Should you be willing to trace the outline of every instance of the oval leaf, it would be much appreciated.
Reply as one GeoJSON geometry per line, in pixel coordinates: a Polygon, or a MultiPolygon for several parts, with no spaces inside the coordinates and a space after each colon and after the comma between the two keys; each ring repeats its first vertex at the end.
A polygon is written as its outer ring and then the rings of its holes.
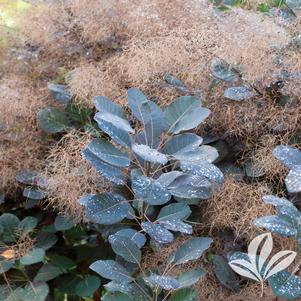
{"type": "Polygon", "coordinates": [[[101,276],[107,279],[114,280],[120,283],[128,283],[132,281],[132,277],[131,276],[126,269],[115,261],[111,260],[98,260],[91,265],[90,268],[101,276]]]}
{"type": "Polygon", "coordinates": [[[88,200],[86,208],[86,215],[89,220],[96,223],[107,225],[115,224],[123,220],[127,216],[130,209],[131,208],[127,200],[122,197],[118,195],[114,195],[110,193],[104,193],[100,194],[97,194],[88,200]]]}
{"type": "Polygon", "coordinates": [[[181,246],[179,247],[175,253],[174,260],[175,264],[177,265],[185,263],[189,262],[188,261],[197,259],[202,256],[202,255],[206,249],[207,250],[210,246],[213,241],[211,238],[207,237],[196,237],[198,238],[193,238],[187,241],[181,246]]]}

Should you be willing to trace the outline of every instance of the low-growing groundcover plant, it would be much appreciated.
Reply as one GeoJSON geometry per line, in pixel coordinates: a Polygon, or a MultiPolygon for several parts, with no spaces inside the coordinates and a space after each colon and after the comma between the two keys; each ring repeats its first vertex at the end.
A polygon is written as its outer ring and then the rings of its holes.
{"type": "Polygon", "coordinates": [[[86,217],[108,240],[116,256],[115,260],[98,260],[89,267],[104,278],[112,280],[104,285],[105,289],[103,300],[195,300],[196,294],[194,290],[187,288],[196,282],[205,272],[197,269],[176,276],[171,276],[172,268],[198,258],[210,247],[213,239],[206,237],[191,238],[178,248],[170,258],[164,271],[144,271],[141,267],[142,249],[150,237],[150,245],[157,248],[174,240],[175,232],[191,235],[193,230],[189,220],[191,213],[190,205],[208,199],[223,181],[223,174],[213,163],[219,155],[215,148],[202,144],[203,139],[196,134],[188,132],[196,127],[209,116],[211,111],[201,106],[201,102],[197,97],[191,96],[179,97],[163,111],[155,102],[148,100],[144,94],[132,87],[128,92],[128,103],[132,113],[130,118],[121,106],[102,96],[95,97],[94,101],[97,112],[94,117],[100,129],[110,137],[112,141],[96,138],[83,150],[82,154],[96,169],[101,175],[112,183],[111,192],[83,196],[80,201],[85,208],[86,217]]]}

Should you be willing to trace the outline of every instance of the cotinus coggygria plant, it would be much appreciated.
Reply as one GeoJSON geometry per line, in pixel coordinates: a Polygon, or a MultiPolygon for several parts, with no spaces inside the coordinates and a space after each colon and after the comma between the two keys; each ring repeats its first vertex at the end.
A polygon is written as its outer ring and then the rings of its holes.
{"type": "Polygon", "coordinates": [[[186,288],[196,282],[204,273],[200,270],[194,270],[176,278],[168,274],[174,266],[199,258],[212,242],[211,238],[203,237],[192,238],[179,248],[171,258],[165,271],[156,271],[146,272],[141,269],[141,249],[146,243],[148,236],[153,246],[169,243],[174,240],[174,232],[192,234],[192,227],[188,220],[191,213],[190,204],[196,204],[202,200],[208,199],[223,181],[223,173],[212,163],[218,158],[217,149],[207,145],[202,145],[203,139],[198,135],[188,132],[196,127],[209,116],[210,110],[201,106],[201,101],[193,96],[179,97],[163,111],[155,102],[151,101],[139,90],[132,88],[128,91],[128,104],[133,116],[129,117],[121,106],[102,96],[95,97],[94,101],[97,112],[94,118],[100,129],[111,138],[107,140],[95,138],[81,153],[96,169],[102,176],[112,183],[112,191],[91,195],[84,195],[80,201],[85,208],[86,217],[108,240],[117,256],[115,260],[100,260],[92,264],[91,268],[105,278],[111,280],[106,286],[107,293],[103,300],[111,300],[110,296],[124,294],[121,300],[186,300],[182,298],[184,293],[193,301],[195,293],[186,288]],[[132,296],[126,299],[125,295],[132,296]]]}

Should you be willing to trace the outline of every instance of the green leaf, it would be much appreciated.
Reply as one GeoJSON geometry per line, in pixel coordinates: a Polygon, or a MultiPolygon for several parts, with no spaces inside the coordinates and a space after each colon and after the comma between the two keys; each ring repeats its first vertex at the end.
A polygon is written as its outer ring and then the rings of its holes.
{"type": "Polygon", "coordinates": [[[215,161],[219,156],[218,152],[217,151],[214,147],[207,145],[202,145],[202,146],[194,148],[193,150],[177,152],[176,154],[172,155],[174,158],[182,162],[193,163],[198,164],[207,162],[211,163],[215,161]]]}
{"type": "Polygon", "coordinates": [[[3,241],[8,242],[13,242],[15,239],[15,233],[18,227],[20,222],[17,216],[14,215],[9,213],[5,213],[0,216],[0,224],[2,227],[2,232],[1,236],[3,241]]]}
{"type": "Polygon", "coordinates": [[[40,180],[40,177],[37,171],[31,170],[26,170],[19,172],[16,176],[16,180],[20,183],[27,185],[37,185],[39,180],[40,180]]]}
{"type": "Polygon", "coordinates": [[[178,276],[178,280],[181,288],[188,287],[192,286],[193,285],[198,282],[200,278],[204,276],[206,273],[201,269],[195,269],[182,273],[178,276]]]}
{"type": "Polygon", "coordinates": [[[135,88],[132,88],[128,89],[128,98],[127,96],[129,106],[134,116],[144,125],[149,121],[150,116],[147,116],[145,110],[142,109],[143,104],[147,104],[149,101],[145,95],[139,90],[135,88]]]}
{"type": "Polygon", "coordinates": [[[193,230],[191,225],[187,224],[180,220],[167,220],[159,222],[163,227],[169,230],[175,231],[187,234],[192,234],[193,230]]]}
{"type": "Polygon", "coordinates": [[[289,173],[285,179],[285,181],[286,187],[289,193],[299,193],[301,190],[301,165],[297,165],[290,170],[289,173]]]}
{"type": "Polygon", "coordinates": [[[46,264],[42,266],[36,275],[34,279],[34,282],[37,282],[42,281],[46,282],[53,279],[57,277],[63,273],[61,269],[51,264],[46,264]]]}
{"type": "Polygon", "coordinates": [[[201,257],[205,250],[207,250],[210,246],[213,241],[211,238],[207,237],[197,237],[191,239],[187,241],[181,246],[176,250],[174,257],[174,261],[176,265],[182,264],[192,260],[199,259],[197,258],[201,257]]]}
{"type": "Polygon", "coordinates": [[[57,231],[63,231],[68,230],[74,227],[76,223],[74,219],[69,217],[65,217],[65,216],[59,214],[56,218],[54,224],[55,227],[57,231]]]}
{"type": "Polygon", "coordinates": [[[90,268],[101,276],[107,279],[114,280],[120,283],[127,283],[132,282],[132,278],[129,272],[122,266],[115,261],[111,260],[98,260],[91,265],[90,268]]]}
{"type": "Polygon", "coordinates": [[[269,12],[271,8],[268,3],[260,3],[258,6],[258,10],[263,13],[269,13],[269,12]]]}
{"type": "Polygon", "coordinates": [[[153,102],[148,100],[144,94],[135,88],[128,89],[128,102],[131,109],[134,115],[142,124],[144,128],[142,131],[143,137],[140,142],[142,144],[146,144],[152,148],[156,148],[159,144],[161,134],[165,128],[165,121],[163,112],[157,104],[153,102]]]}
{"type": "Polygon", "coordinates": [[[25,217],[20,223],[18,227],[20,230],[25,231],[32,231],[38,224],[38,219],[34,217],[28,216],[29,217],[25,217]]]}
{"type": "Polygon", "coordinates": [[[135,198],[138,200],[143,200],[147,203],[151,205],[159,205],[167,203],[170,199],[171,195],[167,189],[157,181],[151,178],[150,178],[143,176],[134,176],[132,179],[132,188],[135,194],[135,198]]]}
{"type": "Polygon", "coordinates": [[[29,199],[36,200],[40,200],[44,198],[45,198],[45,191],[42,190],[37,188],[30,187],[26,187],[23,191],[23,196],[29,199]]]}
{"type": "Polygon", "coordinates": [[[133,144],[132,147],[133,152],[140,157],[145,160],[149,162],[155,163],[166,164],[168,161],[168,157],[164,154],[160,152],[155,149],[150,148],[148,145],[142,144],[133,144]]]}
{"type": "Polygon", "coordinates": [[[207,179],[203,176],[199,176],[191,174],[183,174],[175,178],[167,187],[171,194],[176,197],[188,199],[207,199],[211,197],[212,193],[212,183],[207,179]]]}
{"type": "Polygon", "coordinates": [[[145,281],[153,286],[158,286],[161,288],[165,290],[174,290],[180,287],[180,284],[176,278],[169,276],[160,276],[156,274],[152,274],[148,277],[144,278],[145,281]]]}
{"type": "Polygon", "coordinates": [[[108,180],[118,185],[125,185],[126,183],[126,177],[124,172],[120,169],[116,167],[106,163],[105,162],[101,160],[87,148],[86,148],[82,151],[82,155],[87,161],[91,163],[100,174],[108,180]]]}
{"type": "Polygon", "coordinates": [[[72,97],[70,92],[67,89],[65,85],[56,84],[50,83],[48,83],[48,89],[49,89],[51,93],[53,98],[61,104],[67,105],[71,100],[72,97]]]}
{"type": "Polygon", "coordinates": [[[142,222],[141,225],[142,229],[153,239],[159,243],[163,244],[166,243],[170,243],[174,238],[173,234],[164,227],[161,225],[157,223],[146,222],[142,222]]]}
{"type": "Polygon", "coordinates": [[[170,132],[176,134],[180,133],[180,132],[192,129],[199,125],[202,122],[210,115],[211,111],[208,109],[201,107],[201,103],[199,99],[195,97],[191,96],[183,96],[176,99],[165,111],[165,117],[168,128],[167,132],[170,132]]]}
{"type": "Polygon", "coordinates": [[[50,255],[49,257],[51,264],[59,268],[64,271],[66,271],[76,267],[76,263],[72,260],[69,258],[65,256],[54,255],[50,255]]]}
{"type": "Polygon", "coordinates": [[[214,59],[213,60],[211,66],[211,70],[214,77],[220,80],[227,81],[231,81],[235,79],[238,75],[238,72],[232,68],[230,66],[227,62],[222,59],[216,58],[214,59]]]}
{"type": "Polygon", "coordinates": [[[89,220],[96,223],[107,225],[115,224],[121,221],[126,217],[127,217],[128,213],[131,208],[127,200],[125,200],[122,196],[109,193],[100,193],[102,194],[97,194],[88,200],[86,207],[86,215],[89,220]]]}
{"type": "Polygon", "coordinates": [[[240,288],[239,287],[239,281],[236,275],[230,267],[228,263],[222,256],[214,255],[213,256],[213,266],[215,274],[220,282],[226,287],[235,292],[238,292],[240,288]]]}
{"type": "Polygon", "coordinates": [[[102,298],[102,301],[136,301],[136,300],[129,296],[123,293],[117,292],[111,293],[107,292],[102,298]]]}
{"type": "Polygon", "coordinates": [[[301,0],[285,0],[285,2],[289,8],[297,10],[301,10],[301,0]]]}
{"type": "Polygon", "coordinates": [[[131,229],[123,229],[116,232],[115,235],[126,237],[130,239],[140,248],[146,243],[146,240],[145,235],[142,234],[135,230],[131,229]]]}
{"type": "Polygon", "coordinates": [[[301,296],[301,279],[295,275],[292,274],[286,271],[281,271],[272,276],[268,279],[269,284],[275,296],[283,298],[290,300],[294,300],[300,298],[301,296]]]}
{"type": "Polygon", "coordinates": [[[124,111],[121,106],[112,101],[106,97],[102,96],[95,96],[93,99],[93,100],[95,107],[98,111],[110,113],[118,116],[121,118],[126,118],[125,112],[124,111]]]}
{"type": "Polygon", "coordinates": [[[42,249],[47,250],[49,249],[57,243],[58,239],[56,235],[52,233],[42,232],[40,232],[37,237],[36,240],[35,246],[42,249]]]}
{"type": "Polygon", "coordinates": [[[280,145],[276,147],[275,147],[273,151],[273,155],[279,160],[287,167],[290,169],[296,166],[301,164],[301,152],[297,149],[293,147],[285,145],[280,145]]]}
{"type": "Polygon", "coordinates": [[[295,236],[297,233],[296,229],[288,222],[280,217],[275,215],[270,215],[272,216],[266,216],[260,217],[254,220],[253,222],[257,227],[261,227],[266,229],[274,233],[276,233],[285,236],[295,236]]]}
{"type": "Polygon", "coordinates": [[[164,76],[164,80],[169,84],[184,92],[188,92],[189,90],[183,82],[176,77],[171,74],[165,74],[164,76]]]}
{"type": "Polygon", "coordinates": [[[245,167],[246,175],[251,178],[259,178],[265,175],[264,167],[263,169],[262,166],[258,164],[253,164],[255,163],[251,160],[248,160],[246,163],[245,167]]]}
{"type": "Polygon", "coordinates": [[[101,160],[105,162],[114,166],[121,167],[128,167],[130,163],[130,159],[128,155],[127,154],[122,152],[110,143],[102,139],[93,139],[89,144],[87,147],[88,150],[101,160]]]}
{"type": "Polygon", "coordinates": [[[187,205],[183,203],[172,203],[162,208],[159,213],[156,220],[158,222],[167,221],[178,220],[182,220],[186,219],[190,216],[191,212],[190,207],[187,205]]]}
{"type": "Polygon", "coordinates": [[[171,155],[175,155],[188,152],[193,150],[202,144],[203,140],[202,137],[192,133],[184,133],[172,137],[171,139],[167,140],[163,149],[164,153],[171,155]]]}
{"type": "Polygon", "coordinates": [[[138,246],[131,240],[130,240],[126,237],[121,236],[116,234],[114,235],[110,235],[109,237],[109,241],[114,252],[118,255],[125,259],[126,261],[139,264],[141,260],[141,252],[138,246]]]}
{"type": "Polygon", "coordinates": [[[3,261],[5,260],[0,260],[0,276],[3,272],[4,273],[10,270],[14,265],[14,261],[9,261],[7,260],[3,261]]]}
{"type": "Polygon", "coordinates": [[[38,124],[45,132],[50,133],[56,133],[64,131],[69,127],[69,123],[66,114],[58,109],[57,108],[47,107],[47,108],[40,110],[37,114],[37,118],[38,124]]]}
{"type": "Polygon", "coordinates": [[[180,165],[182,170],[190,174],[196,175],[197,176],[202,177],[210,181],[210,182],[214,182],[220,184],[223,182],[224,178],[223,174],[220,170],[219,168],[212,164],[207,162],[201,162],[197,163],[193,162],[193,163],[184,161],[180,165]]]}
{"type": "Polygon", "coordinates": [[[20,261],[23,265],[29,265],[41,262],[44,259],[45,255],[45,250],[41,248],[34,248],[21,258],[20,261]]]}
{"type": "Polygon", "coordinates": [[[42,282],[38,282],[40,283],[31,283],[25,286],[25,288],[18,288],[16,292],[19,297],[20,297],[22,301],[45,301],[45,300],[47,297],[49,292],[49,288],[47,284],[42,282]]]}
{"type": "Polygon", "coordinates": [[[89,275],[87,276],[76,284],[75,289],[76,294],[81,297],[91,297],[93,294],[99,287],[101,283],[100,278],[96,276],[93,276],[89,275]]]}
{"type": "Polygon", "coordinates": [[[169,301],[196,301],[198,296],[197,293],[198,292],[194,289],[188,288],[182,288],[173,293],[169,301]]]}
{"type": "Polygon", "coordinates": [[[249,88],[241,86],[242,87],[231,87],[226,89],[224,93],[224,97],[231,100],[238,101],[244,101],[249,99],[253,97],[254,95],[254,94],[249,88]]]}

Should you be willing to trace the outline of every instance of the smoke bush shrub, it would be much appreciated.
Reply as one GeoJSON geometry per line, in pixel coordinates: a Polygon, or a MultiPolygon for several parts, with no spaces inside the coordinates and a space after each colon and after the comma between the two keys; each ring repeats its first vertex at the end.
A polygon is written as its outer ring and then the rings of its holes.
{"type": "MultiPolygon", "coordinates": [[[[199,258],[212,242],[211,238],[199,237],[191,239],[181,246],[170,259],[167,268],[160,276],[156,270],[149,273],[141,270],[141,249],[149,236],[151,244],[158,245],[173,242],[175,232],[192,234],[192,227],[187,220],[191,213],[190,205],[208,199],[223,181],[223,174],[213,163],[219,155],[215,148],[202,144],[203,139],[198,135],[188,132],[196,127],[209,116],[211,111],[201,106],[201,101],[193,96],[179,97],[163,111],[155,102],[148,100],[144,94],[133,87],[128,92],[128,104],[133,114],[129,117],[121,106],[102,96],[95,97],[94,102],[97,112],[94,117],[100,129],[110,137],[112,141],[96,138],[90,142],[82,152],[83,156],[91,163],[102,176],[112,183],[112,191],[91,195],[84,195],[79,202],[84,206],[86,218],[107,238],[117,256],[115,260],[99,260],[92,264],[91,268],[103,277],[112,280],[105,286],[108,292],[104,300],[115,300],[110,298],[120,294],[130,295],[133,300],[167,300],[173,290],[182,288],[181,279],[185,278],[191,286],[203,273],[199,271],[175,278],[168,274],[174,266],[199,258]]],[[[175,292],[169,300],[184,300],[176,296],[181,293],[175,292]]],[[[193,294],[190,290],[186,294],[193,294]]]]}

